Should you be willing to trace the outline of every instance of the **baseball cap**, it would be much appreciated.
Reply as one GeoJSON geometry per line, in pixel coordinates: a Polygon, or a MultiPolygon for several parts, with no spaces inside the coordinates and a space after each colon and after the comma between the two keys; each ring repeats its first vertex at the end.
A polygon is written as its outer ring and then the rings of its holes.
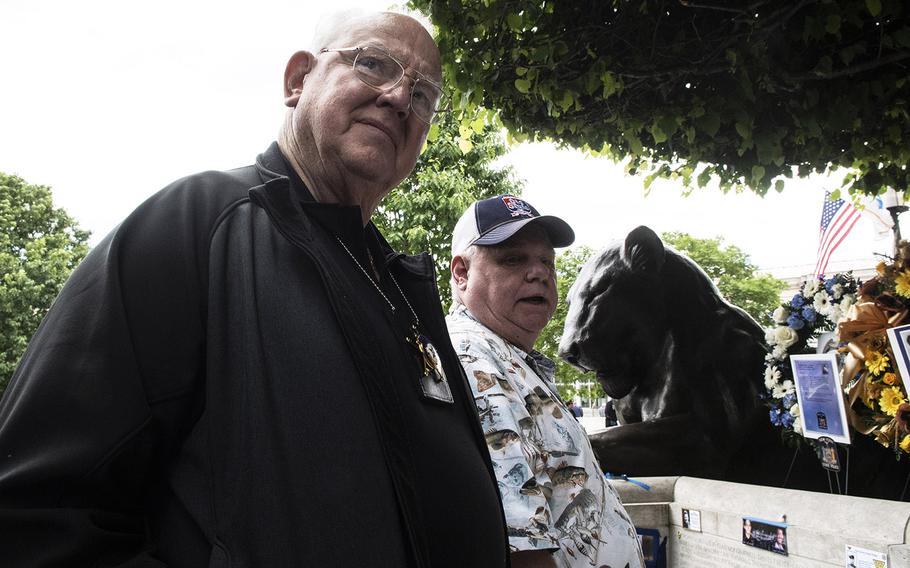
{"type": "Polygon", "coordinates": [[[527,201],[511,195],[501,195],[473,202],[458,221],[453,232],[452,243],[452,255],[455,256],[463,252],[472,245],[494,245],[504,242],[525,226],[532,223],[542,226],[554,247],[564,247],[573,243],[575,238],[574,231],[566,222],[556,216],[542,215],[527,201]]]}

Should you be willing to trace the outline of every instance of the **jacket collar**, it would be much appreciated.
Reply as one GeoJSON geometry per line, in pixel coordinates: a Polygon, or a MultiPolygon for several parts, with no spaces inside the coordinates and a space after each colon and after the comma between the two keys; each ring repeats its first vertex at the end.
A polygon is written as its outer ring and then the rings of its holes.
{"type": "MultiPolygon", "coordinates": [[[[296,190],[290,180],[291,170],[277,143],[273,142],[268,149],[257,157],[255,166],[263,182],[262,185],[251,188],[249,193],[252,201],[265,209],[278,229],[293,242],[313,247],[313,222],[306,210],[318,205],[305,185],[301,182],[296,190]]],[[[376,240],[387,264],[395,264],[418,278],[433,278],[432,263],[427,261],[423,256],[409,256],[394,250],[371,221],[366,225],[365,232],[367,238],[376,240]]]]}

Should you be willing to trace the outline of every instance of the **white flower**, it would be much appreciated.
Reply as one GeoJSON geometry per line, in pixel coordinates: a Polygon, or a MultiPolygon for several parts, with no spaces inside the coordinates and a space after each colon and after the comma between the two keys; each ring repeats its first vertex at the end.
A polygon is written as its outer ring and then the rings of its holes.
{"type": "Polygon", "coordinates": [[[776,338],[775,331],[773,330],[767,330],[765,336],[766,343],[773,347],[776,343],[776,338]]]}
{"type": "Polygon", "coordinates": [[[782,360],[786,358],[788,354],[787,352],[787,348],[780,345],[776,345],[772,351],[772,355],[775,360],[782,360]]]}
{"type": "Polygon", "coordinates": [[[835,304],[832,304],[827,315],[828,319],[836,324],[842,319],[844,314],[839,305],[835,304]]]}
{"type": "Polygon", "coordinates": [[[843,285],[838,283],[832,286],[832,294],[834,299],[836,300],[840,299],[843,294],[843,285]]]}
{"type": "Polygon", "coordinates": [[[793,416],[795,422],[799,417],[800,415],[800,410],[799,403],[795,403],[790,407],[789,411],[792,416],[793,416]]]}
{"type": "Polygon", "coordinates": [[[843,313],[847,313],[851,307],[855,304],[855,296],[851,294],[846,294],[841,300],[839,304],[839,308],[843,313]]]}
{"type": "Polygon", "coordinates": [[[779,380],[781,376],[781,372],[775,365],[770,365],[766,367],[764,378],[764,382],[766,389],[770,390],[776,385],[779,380]]]}
{"type": "Polygon", "coordinates": [[[791,312],[784,306],[780,306],[773,312],[772,317],[773,321],[778,324],[785,324],[791,312]]]}
{"type": "Polygon", "coordinates": [[[794,420],[792,427],[794,432],[797,434],[802,434],[802,425],[800,420],[794,420]]]}
{"type": "Polygon", "coordinates": [[[772,391],[772,396],[775,398],[780,399],[793,392],[795,392],[794,382],[790,380],[786,380],[781,383],[776,385],[775,385],[772,391]]]}
{"type": "Polygon", "coordinates": [[[830,298],[826,291],[822,290],[814,295],[813,302],[813,306],[816,312],[823,315],[828,316],[831,304],[830,302],[830,298]]]}
{"type": "Polygon", "coordinates": [[[818,279],[811,279],[806,282],[804,286],[802,291],[803,295],[807,298],[814,296],[819,289],[820,283],[818,279]]]}
{"type": "Polygon", "coordinates": [[[787,326],[779,326],[770,332],[773,337],[773,341],[767,341],[771,345],[779,346],[786,350],[798,340],[798,335],[796,331],[787,326]]]}

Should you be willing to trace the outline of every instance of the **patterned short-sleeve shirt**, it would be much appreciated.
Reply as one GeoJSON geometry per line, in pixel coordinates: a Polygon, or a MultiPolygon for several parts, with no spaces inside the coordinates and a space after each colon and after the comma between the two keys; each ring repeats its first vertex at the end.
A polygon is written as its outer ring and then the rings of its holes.
{"type": "Polygon", "coordinates": [[[584,429],[559,397],[552,381],[553,363],[537,352],[527,353],[506,341],[474,319],[464,306],[456,305],[446,319],[450,335],[472,388],[503,502],[511,550],[552,550],[557,566],[577,568],[642,568],[644,563],[635,529],[614,489],[604,477],[584,429]]]}

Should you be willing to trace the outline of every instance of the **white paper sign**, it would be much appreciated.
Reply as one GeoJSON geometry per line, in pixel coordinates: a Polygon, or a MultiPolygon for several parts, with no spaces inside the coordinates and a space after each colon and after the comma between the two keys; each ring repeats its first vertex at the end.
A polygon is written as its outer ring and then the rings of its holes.
{"type": "Polygon", "coordinates": [[[800,420],[805,438],[817,439],[823,436],[829,437],[838,443],[849,444],[850,440],[843,393],[840,387],[840,376],[835,353],[830,352],[825,354],[809,355],[791,355],[790,360],[796,387],[796,392],[800,407],[800,420]]]}
{"type": "Polygon", "coordinates": [[[886,554],[849,545],[845,545],[845,568],[887,568],[887,558],[886,554]]]}

